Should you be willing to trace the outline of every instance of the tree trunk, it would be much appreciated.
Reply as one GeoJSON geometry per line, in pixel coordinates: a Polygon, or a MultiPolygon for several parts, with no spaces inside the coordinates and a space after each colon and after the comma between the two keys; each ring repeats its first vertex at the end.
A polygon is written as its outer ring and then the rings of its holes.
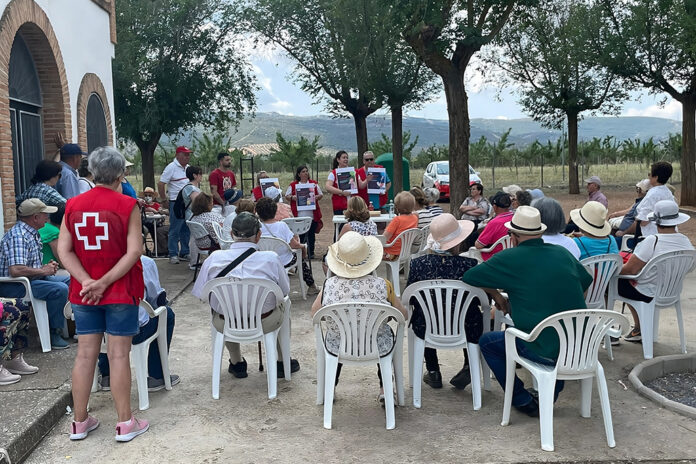
{"type": "Polygon", "coordinates": [[[681,193],[680,204],[684,206],[696,206],[696,136],[695,132],[696,128],[695,122],[696,100],[696,96],[686,98],[682,103],[683,118],[682,127],[682,142],[681,165],[681,193]]]}
{"type": "Polygon", "coordinates": [[[495,175],[496,159],[495,152],[493,152],[492,157],[492,186],[495,191],[496,186],[495,179],[495,175]]]}
{"type": "Polygon", "coordinates": [[[449,121],[449,142],[450,194],[450,212],[459,218],[458,209],[469,193],[469,157],[470,123],[468,111],[468,99],[463,79],[463,70],[452,69],[442,77],[447,104],[447,109],[449,121]]]}
{"type": "Polygon", "coordinates": [[[146,141],[140,140],[135,142],[139,149],[141,154],[143,181],[143,189],[146,187],[152,187],[157,191],[154,174],[154,153],[160,138],[162,134],[156,134],[151,139],[146,141]]]}
{"type": "Polygon", "coordinates": [[[569,194],[580,194],[577,167],[577,156],[578,134],[578,118],[576,114],[567,113],[568,125],[568,162],[569,174],[568,178],[569,182],[569,194]]]}
{"type": "Polygon", "coordinates": [[[353,114],[355,126],[357,144],[358,158],[358,166],[360,167],[363,165],[362,158],[363,153],[368,150],[368,141],[366,121],[367,116],[361,113],[357,112],[353,114]]]}
{"type": "Polygon", "coordinates": [[[401,192],[404,188],[403,181],[403,134],[402,130],[403,110],[402,106],[396,106],[391,108],[392,120],[392,148],[393,162],[392,189],[393,194],[392,197],[401,192]]]}

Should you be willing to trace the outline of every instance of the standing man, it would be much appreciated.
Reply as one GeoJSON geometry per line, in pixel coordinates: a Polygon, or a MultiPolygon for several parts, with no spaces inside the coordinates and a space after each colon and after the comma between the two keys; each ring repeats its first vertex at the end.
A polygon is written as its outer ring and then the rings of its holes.
{"type": "MultiPolygon", "coordinates": [[[[219,167],[210,173],[209,177],[210,185],[210,190],[215,204],[213,211],[219,208],[222,215],[226,217],[224,192],[236,186],[236,180],[235,175],[231,168],[232,162],[230,155],[225,152],[220,152],[217,156],[219,167]]],[[[234,209],[229,209],[230,214],[234,209]]]]}
{"type": "MultiPolygon", "coordinates": [[[[516,328],[528,333],[540,322],[550,316],[566,310],[581,309],[585,307],[584,291],[592,284],[592,277],[578,260],[563,247],[544,242],[541,237],[547,227],[542,223],[539,211],[531,206],[520,206],[509,221],[505,223],[515,246],[497,253],[487,261],[468,270],[461,279],[467,284],[481,287],[492,296],[498,308],[510,314],[516,328]],[[509,297],[509,304],[501,295],[498,289],[504,289],[509,297]]],[[[507,380],[514,381],[512,405],[521,412],[533,417],[539,416],[538,400],[528,392],[519,378],[506,379],[506,355],[504,330],[484,333],[478,342],[482,353],[504,391],[507,380]]],[[[558,335],[551,329],[547,329],[533,342],[527,343],[517,339],[516,344],[520,355],[534,362],[550,366],[555,366],[559,351],[558,335]]],[[[556,381],[555,398],[563,388],[563,381],[556,381]]]]}
{"type": "Polygon", "coordinates": [[[67,200],[80,194],[79,176],[78,171],[83,156],[87,155],[78,144],[65,144],[60,149],[60,164],[62,168],[61,175],[55,187],[58,192],[67,200]]]}
{"type": "Polygon", "coordinates": [[[178,219],[174,213],[173,207],[178,194],[189,182],[186,174],[186,170],[192,151],[185,146],[180,146],[176,148],[175,159],[165,168],[158,183],[158,189],[159,195],[162,199],[162,205],[169,208],[170,227],[168,240],[169,258],[170,264],[178,264],[180,259],[189,260],[189,247],[190,233],[184,218],[178,219]],[[168,191],[165,194],[165,185],[168,191]]]}
{"type": "Polygon", "coordinates": [[[605,195],[600,191],[601,187],[601,179],[597,176],[591,176],[589,179],[585,179],[588,196],[588,201],[596,201],[600,203],[608,209],[608,201],[605,195]]]}
{"type": "Polygon", "coordinates": [[[386,178],[385,193],[383,194],[368,194],[367,190],[369,181],[371,181],[373,177],[372,175],[368,175],[368,168],[383,168],[383,166],[375,164],[375,154],[371,151],[366,151],[363,155],[363,167],[356,170],[356,176],[358,180],[358,196],[362,197],[368,207],[372,204],[374,210],[377,211],[387,203],[388,199],[388,192],[391,186],[391,182],[389,176],[385,173],[386,178]]]}
{"type": "MultiPolygon", "coordinates": [[[[48,220],[48,214],[56,212],[57,207],[47,206],[38,198],[24,200],[17,209],[18,221],[4,236],[0,244],[0,277],[28,277],[32,292],[35,298],[46,301],[49,323],[51,345],[52,349],[65,349],[69,345],[62,337],[62,332],[65,322],[63,311],[68,295],[69,276],[55,276],[59,266],[55,260],[43,265],[42,243],[38,232],[48,220]]],[[[18,283],[1,283],[0,294],[9,298],[22,298],[26,291],[23,285],[18,283]]]]}

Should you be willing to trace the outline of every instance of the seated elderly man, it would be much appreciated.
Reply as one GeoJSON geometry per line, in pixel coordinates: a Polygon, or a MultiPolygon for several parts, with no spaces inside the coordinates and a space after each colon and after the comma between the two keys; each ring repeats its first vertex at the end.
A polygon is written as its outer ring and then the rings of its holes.
{"type": "MultiPolygon", "coordinates": [[[[165,290],[161,286],[158,269],[154,260],[142,255],[140,259],[143,269],[143,278],[145,286],[145,300],[154,308],[161,306],[166,306],[167,327],[167,350],[170,347],[175,323],[175,315],[168,303],[165,290]]],[[[154,341],[149,345],[148,354],[148,391],[152,392],[162,390],[165,386],[158,343],[154,341]]],[[[139,325],[138,334],[133,337],[132,341],[134,345],[141,343],[154,335],[158,329],[159,316],[151,319],[146,310],[141,306],[138,313],[138,319],[139,325]]],[[[106,353],[100,353],[98,359],[98,366],[101,377],[101,390],[110,390],[110,377],[109,362],[106,353]]],[[[171,386],[177,385],[181,378],[177,375],[170,375],[171,386]]]]}
{"type": "MultiPolygon", "coordinates": [[[[38,231],[47,223],[49,213],[57,212],[57,207],[46,206],[40,199],[27,199],[22,202],[17,210],[18,221],[4,236],[0,244],[0,277],[29,277],[33,297],[46,301],[49,321],[51,345],[53,349],[64,349],[68,347],[67,341],[62,338],[62,330],[65,324],[63,310],[68,294],[69,276],[56,276],[59,265],[55,260],[43,265],[42,242],[38,231]]],[[[24,297],[26,292],[24,286],[18,283],[1,283],[0,288],[0,295],[10,298],[24,297]]]]}
{"type": "MultiPolygon", "coordinates": [[[[542,241],[542,235],[547,228],[541,221],[539,211],[530,206],[520,206],[510,221],[505,224],[513,239],[515,247],[501,251],[487,261],[467,271],[462,278],[465,283],[484,288],[494,299],[498,308],[509,313],[516,328],[528,333],[540,322],[547,317],[560,312],[585,307],[584,291],[592,284],[592,278],[582,265],[565,248],[542,241]],[[503,289],[508,293],[509,303],[503,298],[497,289],[503,289]]],[[[532,344],[517,340],[517,349],[520,355],[534,362],[554,366],[559,352],[559,341],[556,332],[546,330],[532,344]]],[[[479,341],[481,352],[504,390],[506,383],[505,346],[504,332],[496,331],[483,334],[479,341]]],[[[525,389],[521,380],[515,375],[512,405],[518,410],[532,417],[539,416],[538,401],[525,389]]],[[[564,387],[563,381],[557,381],[555,398],[564,387]]]]}
{"type": "MultiPolygon", "coordinates": [[[[193,295],[204,300],[208,297],[202,293],[205,283],[217,277],[230,276],[240,279],[251,278],[265,279],[277,284],[286,297],[289,293],[289,280],[284,267],[276,253],[269,251],[258,251],[258,243],[261,237],[261,224],[256,216],[247,212],[240,212],[235,218],[232,224],[232,236],[235,242],[226,250],[216,250],[203,263],[201,270],[192,290],[193,295]],[[228,265],[233,266],[228,270],[228,265]]],[[[268,333],[280,327],[284,316],[282,302],[277,302],[273,296],[269,296],[262,307],[262,325],[264,333],[268,333]]],[[[227,341],[226,345],[230,355],[230,361],[228,372],[239,378],[247,378],[247,362],[241,355],[240,344],[227,341]]],[[[224,332],[224,318],[216,302],[212,303],[212,323],[218,332],[224,332]]],[[[291,358],[291,373],[300,370],[299,361],[291,358]]],[[[283,363],[279,360],[277,368],[278,378],[284,378],[283,363]]]]}
{"type": "MultiPolygon", "coordinates": [[[[501,238],[505,236],[508,232],[505,223],[510,220],[513,214],[510,210],[511,206],[511,198],[507,193],[501,192],[497,192],[492,199],[493,210],[496,216],[490,220],[478,237],[474,245],[478,249],[488,248],[501,238]]],[[[495,254],[502,250],[502,246],[498,245],[492,252],[481,252],[482,258],[485,261],[489,259],[495,254]]]]}

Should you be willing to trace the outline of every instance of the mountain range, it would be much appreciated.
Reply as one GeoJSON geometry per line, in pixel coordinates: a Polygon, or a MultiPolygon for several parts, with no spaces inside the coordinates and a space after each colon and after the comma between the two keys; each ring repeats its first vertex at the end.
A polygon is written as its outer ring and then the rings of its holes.
{"type": "MultiPolygon", "coordinates": [[[[275,143],[276,133],[280,132],[287,139],[296,140],[303,136],[311,140],[318,135],[320,145],[328,151],[344,149],[350,152],[355,151],[356,143],[353,119],[343,119],[322,115],[305,117],[291,116],[274,113],[257,113],[253,119],[243,119],[236,131],[231,131],[232,146],[241,147],[253,144],[275,143]]],[[[647,140],[652,137],[656,141],[666,139],[670,133],[681,133],[681,122],[669,119],[649,117],[589,117],[579,122],[578,134],[581,140],[611,136],[618,140],[635,139],[647,140]]],[[[496,141],[506,130],[511,129],[509,141],[519,146],[525,146],[537,140],[544,144],[550,139],[553,143],[562,135],[561,131],[548,129],[529,118],[523,119],[471,119],[471,143],[484,136],[490,141],[496,141]]],[[[448,120],[443,120],[405,117],[403,123],[404,131],[410,131],[413,139],[418,135],[418,143],[414,152],[432,145],[448,145],[448,120]]],[[[389,116],[379,115],[369,117],[367,121],[368,138],[371,142],[380,139],[382,133],[391,136],[391,122],[389,116]]],[[[190,144],[191,133],[186,133],[179,141],[190,144]]]]}

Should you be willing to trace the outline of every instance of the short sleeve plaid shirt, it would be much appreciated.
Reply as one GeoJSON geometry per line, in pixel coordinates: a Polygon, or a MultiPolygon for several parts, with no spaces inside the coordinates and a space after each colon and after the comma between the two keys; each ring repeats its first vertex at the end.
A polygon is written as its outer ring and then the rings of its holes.
{"type": "Polygon", "coordinates": [[[29,188],[20,195],[16,197],[16,204],[18,208],[22,201],[32,198],[37,198],[47,205],[56,207],[65,206],[66,200],[56,189],[42,182],[40,182],[30,186],[29,188]]]}
{"type": "Polygon", "coordinates": [[[4,236],[0,242],[0,275],[6,277],[10,275],[9,270],[10,266],[19,265],[23,265],[34,268],[38,268],[42,267],[42,246],[39,233],[34,229],[22,221],[18,221],[4,236]]]}

